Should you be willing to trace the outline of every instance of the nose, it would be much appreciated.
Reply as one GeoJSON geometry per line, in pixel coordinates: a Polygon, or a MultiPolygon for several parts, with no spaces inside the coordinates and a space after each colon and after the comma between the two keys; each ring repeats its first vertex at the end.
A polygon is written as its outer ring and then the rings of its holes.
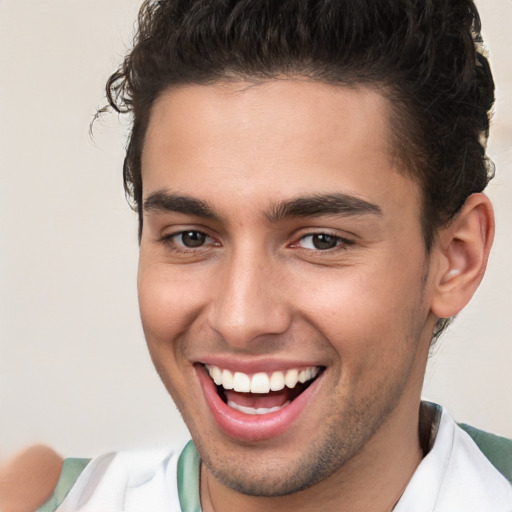
{"type": "Polygon", "coordinates": [[[283,277],[276,265],[263,255],[251,250],[241,251],[224,260],[217,279],[217,288],[214,293],[214,297],[209,307],[209,322],[211,327],[220,334],[226,343],[233,347],[241,349],[249,349],[257,338],[270,336],[284,333],[289,327],[291,320],[291,312],[285,299],[283,277]]]}

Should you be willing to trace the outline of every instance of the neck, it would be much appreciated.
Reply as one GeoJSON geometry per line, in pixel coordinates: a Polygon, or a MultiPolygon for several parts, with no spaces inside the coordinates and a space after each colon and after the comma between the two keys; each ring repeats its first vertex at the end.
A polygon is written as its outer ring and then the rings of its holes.
{"type": "Polygon", "coordinates": [[[321,510],[325,512],[345,511],[356,512],[390,512],[399,500],[408,483],[424,454],[421,446],[418,427],[419,411],[416,406],[416,412],[411,416],[411,410],[397,410],[381,427],[358,454],[329,478],[303,491],[285,496],[269,497],[249,496],[238,493],[228,488],[213,477],[203,465],[200,483],[203,512],[234,512],[240,510],[247,512],[283,512],[292,511],[311,512],[321,510]],[[395,432],[401,432],[398,437],[395,432]]]}

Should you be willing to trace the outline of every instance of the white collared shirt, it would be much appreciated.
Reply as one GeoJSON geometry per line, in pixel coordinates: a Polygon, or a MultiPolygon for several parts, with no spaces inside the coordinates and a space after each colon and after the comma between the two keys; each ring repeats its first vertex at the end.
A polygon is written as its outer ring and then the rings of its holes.
{"type": "Polygon", "coordinates": [[[512,512],[512,486],[485,457],[468,434],[457,425],[447,412],[443,410],[437,435],[432,448],[419,465],[393,512],[512,512]]]}
{"type": "MultiPolygon", "coordinates": [[[[419,465],[393,512],[512,512],[512,486],[484,456],[468,434],[458,427],[451,417],[443,410],[437,435],[432,448],[419,465]]],[[[179,453],[156,450],[152,451],[124,452],[104,455],[93,460],[85,469],[57,512],[181,512],[178,491],[177,466],[179,453]]]]}

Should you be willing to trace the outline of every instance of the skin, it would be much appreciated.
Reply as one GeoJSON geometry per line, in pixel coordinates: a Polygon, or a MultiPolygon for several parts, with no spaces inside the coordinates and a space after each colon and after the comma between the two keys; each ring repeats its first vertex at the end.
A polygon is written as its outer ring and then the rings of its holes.
{"type": "Polygon", "coordinates": [[[430,340],[436,317],[432,307],[440,272],[447,270],[440,252],[426,253],[420,225],[420,191],[418,185],[403,173],[392,156],[386,99],[367,88],[347,89],[305,80],[276,80],[255,84],[230,81],[207,86],[188,85],[167,91],[153,106],[142,159],[144,199],[171,193],[205,202],[215,216],[175,212],[168,208],[144,208],[138,283],[141,314],[149,350],[160,376],[181,411],[202,458],[202,499],[204,510],[318,510],[345,510],[386,511],[393,507],[421,459],[418,437],[418,406],[430,340]],[[227,435],[214,421],[198,381],[195,365],[212,356],[222,358],[234,367],[239,363],[292,361],[325,367],[313,399],[289,429],[277,437],[254,443],[227,435]],[[277,204],[305,196],[339,193],[374,204],[380,213],[303,215],[269,219],[277,204]],[[321,233],[335,237],[337,246],[327,250],[315,249],[312,236],[321,233]],[[181,232],[199,232],[207,235],[199,247],[186,247],[181,232]]]}
{"type": "Polygon", "coordinates": [[[63,460],[57,453],[48,447],[40,445],[35,445],[21,452],[14,457],[0,465],[0,511],[5,512],[33,512],[47,500],[56,485],[62,468],[63,460]]]}

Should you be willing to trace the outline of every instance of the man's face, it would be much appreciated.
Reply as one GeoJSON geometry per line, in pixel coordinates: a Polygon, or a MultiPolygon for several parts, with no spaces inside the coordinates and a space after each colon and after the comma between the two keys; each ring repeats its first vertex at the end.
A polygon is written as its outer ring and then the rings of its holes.
{"type": "Polygon", "coordinates": [[[152,111],[143,154],[144,215],[138,282],[141,313],[148,346],[158,372],[185,419],[208,471],[233,489],[252,495],[277,495],[293,492],[340,472],[359,457],[392,442],[412,422],[417,429],[417,409],[430,336],[435,320],[429,308],[431,282],[421,229],[419,186],[399,172],[391,155],[385,98],[367,89],[348,89],[309,81],[275,80],[257,84],[231,83],[173,88],[158,99],[152,111]]]}

